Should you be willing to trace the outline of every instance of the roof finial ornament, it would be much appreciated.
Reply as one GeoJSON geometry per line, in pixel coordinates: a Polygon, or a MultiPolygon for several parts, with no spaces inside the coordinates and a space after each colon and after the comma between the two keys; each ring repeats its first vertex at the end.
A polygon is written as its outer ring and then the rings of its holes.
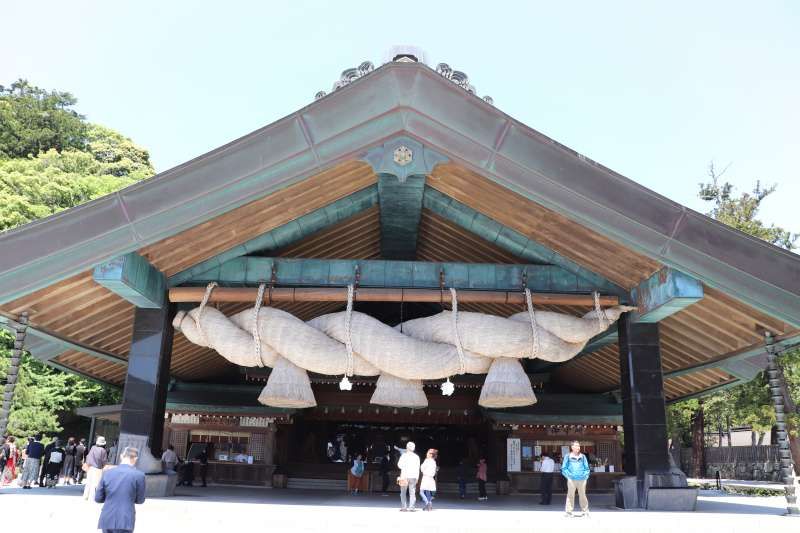
{"type": "MultiPolygon", "coordinates": [[[[473,94],[477,94],[474,86],[470,84],[468,76],[462,71],[453,70],[447,63],[439,63],[436,68],[437,73],[448,79],[465,90],[473,94]]],[[[486,102],[493,105],[493,99],[488,95],[481,98],[486,102]]]]}
{"type": "MultiPolygon", "coordinates": [[[[369,61],[363,61],[358,67],[345,69],[341,74],[339,79],[333,85],[331,93],[349,84],[371,72],[374,70],[374,64],[369,61]]],[[[324,91],[318,91],[315,96],[315,100],[322,98],[328,94],[324,91]]]]}

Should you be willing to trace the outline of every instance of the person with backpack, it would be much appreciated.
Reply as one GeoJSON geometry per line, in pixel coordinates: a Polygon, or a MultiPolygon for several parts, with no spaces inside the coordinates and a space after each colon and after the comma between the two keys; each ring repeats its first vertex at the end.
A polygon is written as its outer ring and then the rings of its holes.
{"type": "Polygon", "coordinates": [[[45,486],[49,488],[53,488],[57,485],[65,457],[65,449],[61,446],[59,438],[55,436],[52,442],[53,446],[45,457],[44,471],[45,477],[45,486]]]}
{"type": "Polygon", "coordinates": [[[563,476],[567,479],[567,495],[565,507],[566,516],[570,517],[573,516],[575,493],[577,491],[579,499],[582,515],[588,517],[589,515],[589,507],[588,500],[586,496],[586,486],[590,471],[586,456],[580,451],[581,447],[579,441],[573,441],[571,445],[571,450],[569,454],[565,455],[562,461],[561,472],[563,476]]]}

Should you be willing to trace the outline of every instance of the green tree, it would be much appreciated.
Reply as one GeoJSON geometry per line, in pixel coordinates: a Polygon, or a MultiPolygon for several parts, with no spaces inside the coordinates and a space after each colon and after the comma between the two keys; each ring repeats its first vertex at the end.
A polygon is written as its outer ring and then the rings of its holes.
{"type": "Polygon", "coordinates": [[[766,226],[756,217],[763,201],[776,191],[776,185],[764,188],[758,180],[751,193],[734,194],[735,188],[730,182],[719,182],[727,168],[718,173],[712,161],[708,169],[708,182],[700,183],[700,198],[714,205],[707,215],[736,229],[781,247],[791,250],[795,248],[798,235],[774,225],[766,226]]]}
{"type": "Polygon", "coordinates": [[[105,127],[90,124],[87,128],[87,143],[85,151],[70,149],[59,152],[53,149],[25,158],[0,159],[0,232],[113,192],[152,175],[154,171],[150,163],[148,152],[137,146],[129,139],[105,127]]]}
{"type": "Polygon", "coordinates": [[[26,157],[53,149],[59,151],[70,149],[82,150],[86,145],[87,125],[82,116],[71,108],[78,102],[69,92],[48,91],[32,85],[27,80],[19,79],[7,87],[0,85],[0,156],[11,157],[26,157]]]}

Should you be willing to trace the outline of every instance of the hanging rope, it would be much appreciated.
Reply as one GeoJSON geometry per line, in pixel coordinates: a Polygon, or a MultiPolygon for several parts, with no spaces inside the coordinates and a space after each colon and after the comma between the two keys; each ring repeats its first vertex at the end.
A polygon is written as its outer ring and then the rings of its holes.
{"type": "Polygon", "coordinates": [[[214,289],[214,288],[218,286],[218,282],[210,282],[207,286],[204,296],[200,304],[196,317],[195,322],[198,331],[205,345],[209,344],[201,325],[201,321],[202,315],[207,304],[214,289]]]}
{"type": "Polygon", "coordinates": [[[462,374],[466,373],[466,360],[460,338],[458,328],[458,308],[457,293],[456,289],[451,287],[450,289],[451,295],[452,313],[452,317],[455,345],[458,353],[459,361],[459,374],[462,374]]]}
{"type": "Polygon", "coordinates": [[[540,345],[540,341],[536,324],[535,313],[532,301],[531,289],[525,288],[526,303],[532,332],[531,343],[531,352],[530,359],[536,358],[539,352],[540,345]]]}
{"type": "Polygon", "coordinates": [[[607,328],[611,321],[607,316],[604,310],[601,308],[599,299],[600,295],[598,291],[594,291],[593,294],[594,303],[594,307],[599,325],[601,330],[603,330],[607,328]]]}
{"type": "Polygon", "coordinates": [[[352,376],[354,371],[354,360],[351,336],[351,328],[354,292],[354,287],[352,284],[348,286],[348,294],[345,318],[345,336],[347,356],[346,369],[346,376],[352,376]]]}
{"type": "Polygon", "coordinates": [[[259,285],[257,299],[254,307],[253,328],[252,332],[254,340],[255,348],[256,361],[261,361],[261,340],[259,326],[259,312],[263,303],[263,299],[266,287],[266,284],[263,283],[259,285]]]}

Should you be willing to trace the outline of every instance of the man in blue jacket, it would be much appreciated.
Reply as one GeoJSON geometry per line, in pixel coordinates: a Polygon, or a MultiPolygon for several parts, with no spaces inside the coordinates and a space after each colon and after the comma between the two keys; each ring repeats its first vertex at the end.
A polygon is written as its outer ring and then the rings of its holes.
{"type": "Polygon", "coordinates": [[[586,495],[586,485],[590,471],[587,458],[580,450],[580,443],[574,440],[571,445],[571,452],[562,459],[561,473],[567,480],[567,494],[565,510],[567,516],[573,516],[574,502],[575,491],[578,492],[580,505],[584,516],[589,516],[588,501],[586,495]]]}
{"type": "Polygon", "coordinates": [[[138,449],[131,447],[126,447],[122,453],[119,466],[105,470],[95,494],[95,502],[104,503],[97,527],[105,533],[114,533],[133,532],[135,523],[135,504],[142,504],[145,500],[145,474],[135,468],[138,457],[138,449]]]}

